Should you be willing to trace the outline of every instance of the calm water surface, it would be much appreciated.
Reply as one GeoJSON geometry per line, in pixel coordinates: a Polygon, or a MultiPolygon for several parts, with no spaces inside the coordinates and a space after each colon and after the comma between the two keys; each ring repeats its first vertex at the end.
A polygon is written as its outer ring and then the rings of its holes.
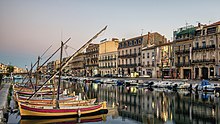
{"type": "MultiPolygon", "coordinates": [[[[109,110],[108,114],[102,115],[93,116],[84,118],[73,118],[59,119],[37,120],[24,120],[20,118],[19,113],[13,113],[9,115],[8,123],[19,123],[23,124],[44,123],[54,123],[58,124],[60,123],[64,124],[69,123],[115,123],[124,124],[122,123],[131,124],[135,123],[158,124],[165,124],[163,123],[172,124],[176,124],[181,123],[188,124],[192,123],[193,124],[207,124],[220,123],[220,113],[219,98],[217,98],[211,93],[191,93],[187,91],[182,90],[178,91],[173,91],[165,89],[151,89],[131,87],[118,86],[114,86],[105,84],[78,84],[67,82],[69,83],[63,83],[62,87],[67,89],[66,91],[69,93],[76,92],[76,95],[83,90],[86,91],[86,95],[82,95],[82,97],[93,98],[97,98],[97,101],[107,101],[109,110]]],[[[11,101],[11,106],[13,109],[13,101],[11,101]]]]}

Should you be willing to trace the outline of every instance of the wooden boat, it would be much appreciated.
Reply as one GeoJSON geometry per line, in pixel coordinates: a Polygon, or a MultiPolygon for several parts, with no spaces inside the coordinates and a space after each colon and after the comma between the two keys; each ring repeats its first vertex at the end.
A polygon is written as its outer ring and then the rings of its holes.
{"type": "Polygon", "coordinates": [[[58,118],[69,117],[80,117],[92,115],[99,114],[105,114],[109,111],[108,110],[106,106],[106,102],[103,102],[96,105],[82,106],[74,106],[70,107],[66,106],[60,106],[60,108],[55,110],[53,106],[38,106],[22,103],[18,102],[21,118],[35,118],[33,117],[40,118],[38,117],[46,118],[50,118],[54,117],[58,118]]]}
{"type": "MultiPolygon", "coordinates": [[[[71,100],[67,101],[57,101],[59,102],[59,106],[80,106],[91,105],[95,103],[96,99],[95,97],[94,99],[82,100],[75,100],[69,101],[71,100]]],[[[27,100],[29,101],[24,101],[20,103],[26,103],[30,105],[39,106],[52,106],[56,107],[55,104],[56,106],[56,102],[55,100],[46,102],[45,101],[35,102],[31,101],[27,100]]]]}
{"type": "Polygon", "coordinates": [[[100,114],[98,115],[90,116],[78,118],[60,118],[56,119],[58,118],[48,119],[22,119],[20,120],[20,124],[42,124],[61,123],[65,124],[69,123],[67,124],[83,123],[94,122],[98,122],[105,121],[106,119],[106,114],[100,114]]]}
{"type": "MultiPolygon", "coordinates": [[[[40,97],[35,97],[35,98],[28,100],[29,103],[42,103],[49,104],[53,102],[54,100],[51,98],[44,98],[44,99],[40,97]]],[[[74,101],[79,97],[76,96],[72,97],[68,97],[64,96],[59,100],[59,102],[74,101]]],[[[17,93],[14,98],[15,101],[20,102],[27,102],[27,101],[28,97],[19,96],[17,93]]]]}

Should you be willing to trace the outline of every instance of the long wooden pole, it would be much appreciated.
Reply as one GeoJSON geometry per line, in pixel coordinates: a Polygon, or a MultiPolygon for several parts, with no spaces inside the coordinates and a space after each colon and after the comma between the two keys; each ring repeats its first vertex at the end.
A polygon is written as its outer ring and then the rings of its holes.
{"type": "Polygon", "coordinates": [[[61,68],[62,62],[62,57],[63,47],[63,43],[61,40],[61,47],[60,58],[60,62],[59,75],[58,88],[57,96],[56,103],[56,107],[58,110],[59,106],[59,101],[58,103],[59,99],[60,86],[61,80],[61,76],[62,72],[61,68]]]}

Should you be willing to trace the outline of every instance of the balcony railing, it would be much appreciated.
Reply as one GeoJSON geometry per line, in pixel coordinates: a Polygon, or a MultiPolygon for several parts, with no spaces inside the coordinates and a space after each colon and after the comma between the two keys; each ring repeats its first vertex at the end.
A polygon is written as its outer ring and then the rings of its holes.
{"type": "Polygon", "coordinates": [[[127,67],[136,67],[138,65],[136,64],[120,64],[122,65],[118,65],[118,67],[126,68],[127,67]]]}
{"type": "Polygon", "coordinates": [[[116,68],[116,66],[99,66],[99,68],[116,68]]]}
{"type": "Polygon", "coordinates": [[[193,60],[192,63],[215,63],[215,59],[202,59],[200,60],[193,60]]]}
{"type": "Polygon", "coordinates": [[[205,46],[195,47],[194,46],[192,50],[194,51],[199,50],[204,50],[215,49],[216,46],[214,45],[207,45],[205,46]]]}
{"type": "Polygon", "coordinates": [[[106,59],[102,59],[98,61],[107,61],[116,60],[116,58],[108,58],[106,59]]]}
{"type": "Polygon", "coordinates": [[[174,64],[178,67],[187,67],[191,65],[191,63],[189,62],[181,62],[174,64]]]}
{"type": "Polygon", "coordinates": [[[177,54],[189,54],[191,52],[188,50],[179,50],[174,52],[177,54]]]}
{"type": "Polygon", "coordinates": [[[136,57],[138,55],[135,53],[131,54],[121,55],[117,56],[120,58],[129,58],[136,57]]]}

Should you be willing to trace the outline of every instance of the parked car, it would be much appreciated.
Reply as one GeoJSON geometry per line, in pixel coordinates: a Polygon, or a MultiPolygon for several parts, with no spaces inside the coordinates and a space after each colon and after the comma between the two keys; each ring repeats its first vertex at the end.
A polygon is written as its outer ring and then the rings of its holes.
{"type": "Polygon", "coordinates": [[[102,77],[112,77],[112,74],[107,74],[102,77]]]}
{"type": "Polygon", "coordinates": [[[97,74],[95,75],[93,76],[95,77],[101,77],[101,74],[97,74]]]}

